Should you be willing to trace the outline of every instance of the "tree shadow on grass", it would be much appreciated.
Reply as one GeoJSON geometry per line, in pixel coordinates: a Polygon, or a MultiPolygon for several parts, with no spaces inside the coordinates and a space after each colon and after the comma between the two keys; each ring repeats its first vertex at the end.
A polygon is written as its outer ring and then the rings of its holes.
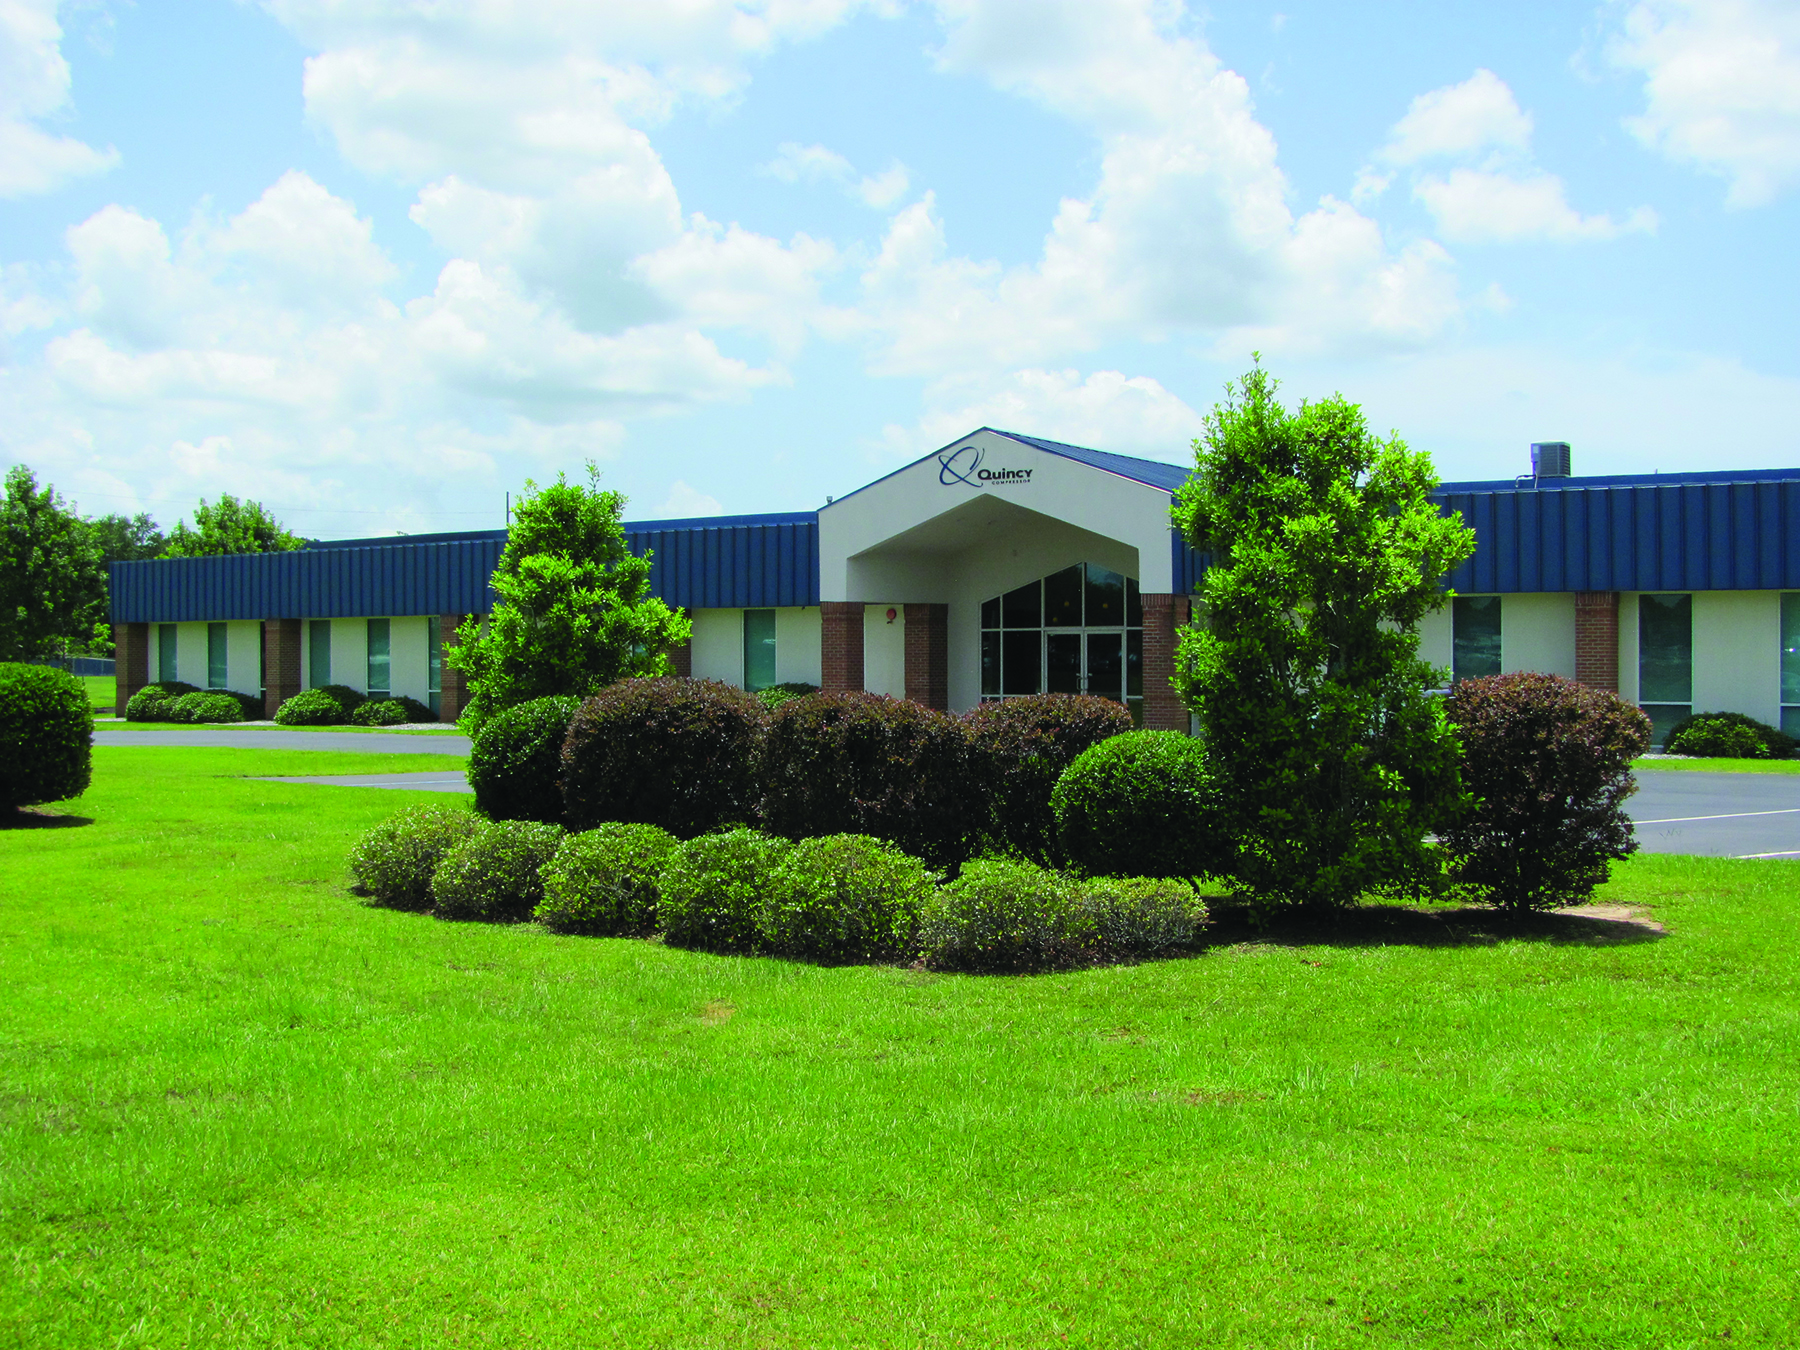
{"type": "Polygon", "coordinates": [[[80,827],[95,823],[92,817],[48,813],[26,808],[20,808],[10,812],[0,810],[0,830],[47,829],[80,827]]]}
{"type": "Polygon", "coordinates": [[[1211,921],[1190,950],[1197,954],[1217,948],[1245,945],[1354,948],[1389,946],[1438,947],[1492,946],[1511,939],[1562,945],[1609,946],[1655,942],[1669,935],[1658,923],[1621,906],[1594,906],[1581,909],[1515,916],[1484,907],[1416,907],[1394,904],[1365,905],[1335,913],[1276,914],[1259,923],[1251,909],[1226,902],[1211,902],[1211,921]]]}

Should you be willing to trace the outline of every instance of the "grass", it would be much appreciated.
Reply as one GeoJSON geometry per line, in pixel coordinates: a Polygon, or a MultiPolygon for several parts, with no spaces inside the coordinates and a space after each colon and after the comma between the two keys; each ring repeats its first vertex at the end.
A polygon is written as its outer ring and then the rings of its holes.
{"type": "MultiPolygon", "coordinates": [[[[462,734],[454,724],[445,724],[440,728],[400,730],[394,727],[366,726],[355,724],[342,724],[327,726],[261,726],[249,729],[303,732],[348,732],[368,734],[390,734],[424,736],[462,734]]],[[[199,724],[164,722],[119,722],[104,723],[100,729],[110,731],[125,730],[129,731],[212,730],[227,732],[243,728],[242,724],[233,723],[217,724],[199,724]]]]}
{"type": "Polygon", "coordinates": [[[113,712],[116,706],[116,682],[114,676],[90,676],[77,676],[86,687],[91,707],[96,711],[113,712]]]}
{"type": "Polygon", "coordinates": [[[1332,931],[1231,932],[1194,959],[1035,978],[942,977],[893,968],[821,968],[429,919],[371,908],[345,892],[341,858],[353,837],[416,794],[262,783],[227,775],[440,768],[434,757],[102,747],[81,828],[0,831],[0,1222],[10,1268],[0,1287],[0,1339],[16,1345],[669,1345],[1790,1346],[1800,1341],[1800,947],[1792,938],[1799,870],[1786,864],[1638,856],[1600,898],[1650,908],[1669,936],[1562,919],[1508,934],[1487,920],[1381,911],[1332,931]]]}
{"type": "Polygon", "coordinates": [[[1800,774],[1800,759],[1766,760],[1735,758],[1701,758],[1672,757],[1651,759],[1640,758],[1632,762],[1633,771],[1694,771],[1772,774],[1800,774]]]}

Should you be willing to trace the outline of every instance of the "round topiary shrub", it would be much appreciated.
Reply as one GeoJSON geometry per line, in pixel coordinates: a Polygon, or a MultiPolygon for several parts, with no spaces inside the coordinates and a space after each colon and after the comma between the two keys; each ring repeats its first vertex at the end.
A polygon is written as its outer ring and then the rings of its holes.
{"type": "Polygon", "coordinates": [[[551,861],[566,834],[560,826],[543,822],[503,821],[481,823],[462,841],[441,857],[430,884],[434,912],[442,918],[511,921],[528,919],[543,898],[541,869],[551,861]]]}
{"type": "Polygon", "coordinates": [[[402,811],[368,831],[350,852],[349,869],[357,887],[385,906],[419,911],[430,907],[432,880],[442,856],[471,837],[480,823],[469,811],[417,805],[402,811]]]}
{"type": "Polygon", "coordinates": [[[1064,863],[1057,841],[1057,827],[1050,800],[1060,776],[1078,756],[1094,745],[1133,729],[1128,709],[1116,701],[1089,695],[1041,694],[981,704],[966,717],[980,779],[988,798],[988,830],[997,844],[1018,855],[1046,864],[1064,863]]]}
{"type": "Polygon", "coordinates": [[[127,722],[159,722],[173,720],[169,714],[172,706],[180,697],[200,691],[193,685],[177,681],[146,685],[131,696],[127,703],[126,718],[127,722]]]}
{"type": "MultiPolygon", "coordinates": [[[[674,836],[654,825],[607,822],[581,833],[566,836],[550,863],[541,870],[544,894],[534,916],[552,931],[598,935],[635,935],[653,932],[657,924],[660,874],[677,846],[674,836]]],[[[492,723],[482,728],[484,736],[492,723]]]]}
{"type": "Polygon", "coordinates": [[[1757,720],[1740,713],[1708,713],[1684,719],[1671,728],[1664,746],[1669,753],[1698,757],[1750,758],[1789,757],[1795,744],[1792,738],[1757,720]]]}
{"type": "Polygon", "coordinates": [[[757,918],[758,948],[763,951],[817,960],[893,959],[913,953],[921,911],[933,894],[935,878],[923,863],[882,840],[862,835],[836,835],[803,840],[793,846],[776,870],[757,918]]]}
{"type": "Polygon", "coordinates": [[[422,722],[434,722],[438,720],[427,706],[407,696],[395,696],[390,698],[367,700],[357,705],[350,714],[352,724],[368,726],[389,726],[422,722]]]}
{"type": "Polygon", "coordinates": [[[16,663],[0,663],[0,811],[14,812],[20,807],[61,801],[81,795],[91,782],[92,717],[85,687],[77,678],[54,668],[16,663]]]}
{"type": "Polygon", "coordinates": [[[1088,912],[1097,948],[1109,955],[1123,957],[1148,957],[1190,946],[1207,920],[1207,907],[1189,882],[1165,878],[1128,877],[1124,878],[1093,878],[1080,883],[1080,902],[1088,912]]]}
{"type": "Polygon", "coordinates": [[[356,691],[340,685],[328,685],[302,691],[282,703],[275,714],[275,720],[282,725],[307,726],[350,724],[354,712],[365,702],[364,696],[356,691]]]}
{"type": "Polygon", "coordinates": [[[924,907],[917,941],[923,961],[932,968],[1000,972],[1029,972],[1068,967],[1083,960],[1094,939],[1092,918],[1068,878],[1031,863],[1010,859],[980,859],[967,864],[957,879],[939,888],[924,907]]]}
{"type": "Polygon", "coordinates": [[[1060,777],[1051,796],[1061,847],[1071,864],[1095,875],[1190,878],[1228,873],[1231,853],[1200,742],[1175,731],[1132,731],[1102,742],[1083,752],[1060,777]]]}
{"type": "Polygon", "coordinates": [[[963,722],[917,703],[869,693],[820,694],[791,701],[774,710],[764,742],[761,814],[766,829],[791,839],[837,834],[864,834],[887,840],[935,868],[953,867],[964,859],[985,822],[984,801],[974,770],[963,722]]]}
{"type": "Polygon", "coordinates": [[[235,695],[221,691],[199,691],[180,696],[167,706],[166,720],[189,724],[213,724],[236,723],[246,721],[241,700],[235,695]]]}
{"type": "Polygon", "coordinates": [[[571,721],[563,747],[561,781],[565,817],[572,828],[583,829],[610,820],[656,824],[680,838],[690,838],[723,825],[750,820],[755,806],[755,758],[766,714],[755,696],[717,681],[660,677],[622,680],[584,701],[571,721]]]}
{"type": "Polygon", "coordinates": [[[562,821],[563,801],[559,782],[564,741],[580,701],[572,697],[555,696],[533,700],[504,710],[485,720],[474,738],[468,762],[467,779],[474,792],[476,810],[492,819],[523,819],[562,821]]]}
{"type": "Polygon", "coordinates": [[[722,951],[753,950],[758,940],[758,919],[767,902],[777,868],[793,845],[746,827],[687,840],[673,851],[659,878],[659,918],[668,942],[676,945],[722,951]]]}
{"type": "Polygon", "coordinates": [[[1458,681],[1444,706],[1462,744],[1461,781],[1475,799],[1471,811],[1438,834],[1456,882],[1486,901],[1515,912],[1552,907],[1584,900],[1608,876],[1611,860],[1625,858],[1639,847],[1621,803],[1637,789],[1629,765],[1650,746],[1651,724],[1646,714],[1615,696],[1554,675],[1519,673],[1458,681]]]}

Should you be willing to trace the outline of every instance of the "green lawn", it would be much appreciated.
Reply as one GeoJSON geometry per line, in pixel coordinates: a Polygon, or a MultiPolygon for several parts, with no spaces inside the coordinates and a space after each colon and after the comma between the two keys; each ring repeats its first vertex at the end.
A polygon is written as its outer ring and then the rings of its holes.
{"type": "Polygon", "coordinates": [[[1800,1344],[1800,946],[1793,938],[1800,874],[1790,863],[1639,857],[1602,898],[1650,908],[1669,935],[1606,941],[1604,925],[1565,920],[1496,939],[1492,923],[1386,911],[1332,933],[1230,931],[1194,959],[1036,978],[943,977],[896,968],[823,968],[436,920],[370,908],[344,891],[342,854],[361,828],[423,795],[248,782],[229,775],[443,768],[439,757],[102,747],[91,794],[69,807],[93,825],[0,832],[0,1177],[0,1340],[24,1346],[718,1346],[935,1345],[1608,1347],[1800,1344]]]}
{"type": "Polygon", "coordinates": [[[1692,771],[1776,774],[1800,774],[1800,759],[1764,760],[1733,758],[1700,758],[1672,757],[1666,758],[1634,760],[1632,765],[1634,772],[1651,771],[1692,771]]]}
{"type": "Polygon", "coordinates": [[[97,711],[114,712],[116,705],[116,684],[114,676],[79,676],[87,690],[91,707],[97,711]]]}

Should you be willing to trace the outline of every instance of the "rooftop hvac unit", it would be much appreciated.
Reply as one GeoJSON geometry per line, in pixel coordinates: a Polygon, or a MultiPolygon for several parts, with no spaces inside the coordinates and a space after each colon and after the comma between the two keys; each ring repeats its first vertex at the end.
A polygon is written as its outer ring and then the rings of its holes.
{"type": "Polygon", "coordinates": [[[1570,446],[1567,442],[1548,442],[1544,443],[1532,443],[1530,448],[1533,479],[1572,477],[1570,446]]]}

